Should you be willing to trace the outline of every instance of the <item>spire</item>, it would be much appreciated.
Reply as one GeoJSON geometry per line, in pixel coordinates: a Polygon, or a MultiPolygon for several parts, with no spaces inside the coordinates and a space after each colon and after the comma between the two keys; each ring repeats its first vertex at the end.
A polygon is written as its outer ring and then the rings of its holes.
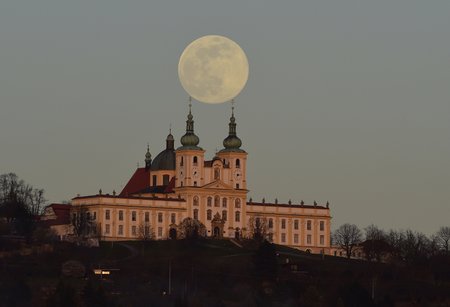
{"type": "Polygon", "coordinates": [[[229,124],[229,133],[228,137],[224,139],[223,144],[224,147],[226,148],[221,151],[236,151],[240,152],[244,151],[239,147],[242,145],[242,141],[237,137],[236,130],[236,121],[234,115],[234,105],[235,103],[234,98],[231,102],[232,107],[232,111],[229,124]]]}
{"type": "Polygon", "coordinates": [[[171,133],[171,125],[170,123],[169,134],[166,139],[166,150],[174,150],[174,138],[172,134],[171,133]]]}
{"type": "Polygon", "coordinates": [[[148,169],[151,167],[151,163],[152,159],[151,158],[151,154],[149,150],[149,144],[147,144],[147,151],[145,155],[145,168],[148,169]]]}
{"type": "Polygon", "coordinates": [[[199,143],[199,137],[195,135],[194,130],[194,124],[192,112],[191,107],[192,109],[192,99],[193,98],[189,97],[189,113],[187,117],[186,126],[186,132],[181,139],[182,148],[187,149],[202,149],[196,145],[200,144],[199,143]]]}

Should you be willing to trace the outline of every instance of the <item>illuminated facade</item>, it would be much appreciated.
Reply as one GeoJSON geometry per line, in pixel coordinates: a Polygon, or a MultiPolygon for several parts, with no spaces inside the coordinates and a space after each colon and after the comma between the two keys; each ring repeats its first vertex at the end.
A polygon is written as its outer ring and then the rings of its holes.
{"type": "Polygon", "coordinates": [[[175,149],[175,142],[171,133],[166,140],[166,148],[153,159],[148,148],[145,158],[145,167],[138,168],[120,194],[106,195],[102,193],[90,196],[79,196],[71,200],[73,212],[82,207],[86,209],[91,219],[95,219],[102,240],[138,240],[152,233],[155,239],[180,238],[180,222],[187,218],[196,219],[206,226],[207,236],[222,238],[239,238],[252,236],[256,229],[272,242],[316,253],[330,253],[330,226],[331,218],[328,204],[324,205],[286,204],[247,201],[247,152],[241,149],[242,141],[236,136],[236,123],[233,111],[230,119],[228,136],[223,141],[224,148],[216,153],[211,160],[205,159],[205,151],[199,146],[199,138],[195,135],[193,118],[190,107],[186,125],[186,132],[181,139],[181,146],[175,149]]]}

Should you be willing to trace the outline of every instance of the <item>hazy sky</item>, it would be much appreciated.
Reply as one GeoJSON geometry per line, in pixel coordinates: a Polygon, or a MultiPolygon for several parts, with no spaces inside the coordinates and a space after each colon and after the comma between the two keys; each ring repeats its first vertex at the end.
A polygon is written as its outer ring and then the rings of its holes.
{"type": "MultiPolygon", "coordinates": [[[[105,192],[120,191],[135,169],[137,161],[142,165],[148,141],[154,158],[162,150],[171,122],[177,145],[185,129],[187,95],[178,81],[177,66],[180,53],[194,39],[207,34],[225,35],[236,41],[246,52],[250,65],[249,82],[237,99],[236,118],[244,149],[249,153],[248,170],[249,197],[260,198],[324,203],[330,201],[334,228],[347,221],[363,227],[373,222],[384,228],[411,228],[430,234],[450,221],[450,0],[399,0],[233,1],[111,1],[24,1],[0,0],[0,173],[13,172],[34,186],[44,188],[48,199],[53,202],[72,199],[77,194],[94,194],[101,188],[105,192]]],[[[209,159],[227,136],[230,105],[208,105],[195,103],[193,107],[196,132],[209,159]]]]}

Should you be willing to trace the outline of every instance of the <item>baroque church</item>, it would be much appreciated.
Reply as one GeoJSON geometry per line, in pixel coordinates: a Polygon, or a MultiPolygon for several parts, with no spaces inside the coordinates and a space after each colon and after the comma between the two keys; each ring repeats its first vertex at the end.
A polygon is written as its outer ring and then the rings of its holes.
{"type": "Polygon", "coordinates": [[[223,147],[209,161],[205,156],[205,151],[199,145],[200,141],[194,130],[194,122],[190,104],[186,124],[186,133],[180,138],[181,146],[175,149],[175,139],[171,133],[167,136],[165,149],[153,159],[148,146],[145,156],[145,167],[138,167],[123,189],[119,194],[104,194],[100,191],[97,195],[77,196],[71,200],[72,215],[82,207],[88,216],[96,223],[101,240],[138,240],[151,235],[156,240],[181,238],[180,223],[187,218],[201,222],[205,226],[206,236],[220,238],[235,238],[252,237],[256,228],[271,242],[314,253],[330,254],[331,217],[328,203],[324,205],[299,203],[279,203],[255,202],[248,197],[246,169],[248,154],[242,147],[242,142],[236,132],[236,122],[233,106],[229,124],[228,136],[223,140],[223,147]]]}

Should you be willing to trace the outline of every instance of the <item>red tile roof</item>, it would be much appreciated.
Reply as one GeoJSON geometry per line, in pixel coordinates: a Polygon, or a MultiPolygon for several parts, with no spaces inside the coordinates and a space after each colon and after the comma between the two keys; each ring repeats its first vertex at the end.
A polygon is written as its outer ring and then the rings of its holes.
{"type": "Polygon", "coordinates": [[[56,216],[56,219],[42,220],[39,222],[46,226],[59,225],[65,225],[70,224],[70,213],[71,205],[69,204],[52,204],[46,207],[51,207],[56,216]]]}
{"type": "Polygon", "coordinates": [[[150,170],[145,168],[138,168],[128,182],[124,188],[119,195],[121,197],[125,197],[134,193],[137,193],[142,190],[150,186],[150,170]]]}

